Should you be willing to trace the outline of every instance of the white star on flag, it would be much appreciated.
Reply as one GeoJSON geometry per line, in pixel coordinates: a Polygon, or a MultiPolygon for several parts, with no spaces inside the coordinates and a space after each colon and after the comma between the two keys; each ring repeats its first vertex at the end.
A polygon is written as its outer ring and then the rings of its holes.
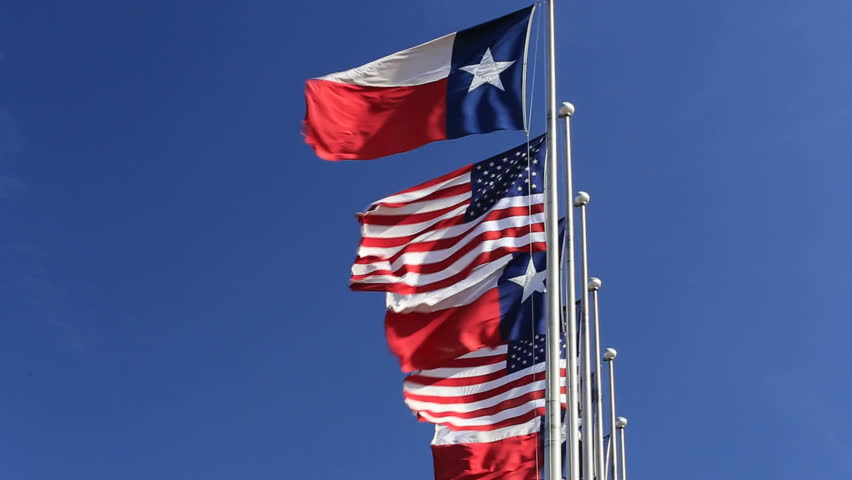
{"type": "Polygon", "coordinates": [[[537,272],[531,258],[524,275],[519,276],[508,279],[508,280],[517,284],[523,288],[522,303],[534,292],[545,292],[544,281],[547,273],[544,271],[537,272]]]}
{"type": "Polygon", "coordinates": [[[499,75],[513,64],[516,61],[498,62],[494,61],[490,48],[488,48],[482,58],[480,64],[460,67],[460,69],[473,75],[472,81],[468,91],[470,92],[482,85],[486,83],[493,85],[501,90],[505,91],[499,75]]]}

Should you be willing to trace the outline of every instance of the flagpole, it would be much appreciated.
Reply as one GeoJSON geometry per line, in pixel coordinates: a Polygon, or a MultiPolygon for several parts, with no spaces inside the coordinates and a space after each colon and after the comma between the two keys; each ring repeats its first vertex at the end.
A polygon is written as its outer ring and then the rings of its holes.
{"type": "Polygon", "coordinates": [[[620,433],[620,444],[621,464],[621,474],[622,472],[621,480],[627,480],[626,469],[625,439],[625,433],[624,431],[627,424],[627,419],[624,417],[618,417],[616,421],[616,426],[620,433]]]}
{"type": "Polygon", "coordinates": [[[547,309],[546,394],[545,445],[547,464],[546,472],[548,480],[562,480],[561,448],[560,363],[560,282],[558,244],[559,246],[558,213],[557,152],[556,81],[555,0],[548,0],[547,5],[547,85],[546,89],[547,115],[547,151],[545,167],[545,222],[547,257],[547,309]]]}
{"type": "MultiPolygon", "coordinates": [[[[581,412],[582,418],[583,472],[590,476],[587,480],[591,479],[592,472],[596,471],[595,452],[595,446],[593,436],[592,404],[591,395],[591,358],[589,304],[589,288],[583,288],[583,302],[582,369],[582,403],[581,412]]],[[[586,207],[590,200],[590,196],[585,192],[580,191],[574,201],[574,206],[580,208],[581,222],[581,240],[582,286],[587,286],[589,282],[586,213],[586,207]]]]}
{"type": "Polygon", "coordinates": [[[573,196],[573,180],[571,148],[570,122],[575,110],[574,105],[568,102],[563,102],[558,115],[564,119],[565,143],[565,197],[567,204],[565,209],[566,223],[564,245],[564,266],[567,284],[566,319],[564,329],[566,333],[566,354],[567,428],[568,432],[567,453],[569,464],[568,480],[580,480],[579,459],[579,440],[578,436],[579,426],[577,364],[577,346],[575,340],[577,335],[576,312],[576,284],[574,258],[574,216],[573,209],[570,203],[573,196]]]}
{"type": "Polygon", "coordinates": [[[599,309],[598,292],[602,285],[601,279],[595,277],[590,277],[588,285],[588,289],[592,292],[594,309],[594,325],[595,347],[594,360],[595,358],[595,386],[597,394],[595,401],[596,406],[595,411],[595,416],[596,426],[595,430],[597,446],[597,463],[598,479],[602,480],[606,474],[604,458],[603,443],[602,383],[601,374],[601,351],[600,330],[599,309]]]}
{"type": "Polygon", "coordinates": [[[613,348],[607,348],[603,358],[609,365],[609,395],[610,417],[610,445],[613,446],[612,467],[612,480],[619,480],[619,471],[616,424],[616,401],[615,392],[614,361],[617,356],[617,351],[613,348]]]}

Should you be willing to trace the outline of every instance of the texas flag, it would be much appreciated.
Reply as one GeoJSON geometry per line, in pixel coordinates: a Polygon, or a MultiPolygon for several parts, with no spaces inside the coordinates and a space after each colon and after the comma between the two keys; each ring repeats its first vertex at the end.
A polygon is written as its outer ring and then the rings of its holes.
{"type": "Polygon", "coordinates": [[[308,80],[305,85],[306,113],[304,124],[305,139],[319,157],[327,160],[372,159],[412,150],[430,142],[501,130],[519,130],[524,129],[525,79],[529,29],[534,10],[534,5],[496,19],[387,56],[355,68],[308,80]]]}
{"type": "MultiPolygon", "coordinates": [[[[447,360],[482,348],[530,338],[545,333],[545,299],[546,251],[532,252],[517,252],[506,258],[501,267],[486,275],[475,285],[437,304],[394,311],[393,306],[386,312],[385,329],[388,345],[399,361],[403,371],[439,367],[447,360]]],[[[389,303],[408,300],[405,296],[388,294],[389,303]]]]}

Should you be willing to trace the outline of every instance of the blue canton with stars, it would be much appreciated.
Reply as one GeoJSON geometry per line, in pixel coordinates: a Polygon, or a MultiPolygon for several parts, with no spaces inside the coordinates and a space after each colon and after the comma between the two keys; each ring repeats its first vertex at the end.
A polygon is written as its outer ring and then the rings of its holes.
{"type": "Polygon", "coordinates": [[[543,193],[545,145],[545,135],[542,135],[508,151],[472,165],[471,176],[472,199],[470,204],[465,213],[465,221],[473,220],[489,210],[502,198],[543,193]]]}
{"type": "MultiPolygon", "coordinates": [[[[522,340],[509,343],[506,356],[507,375],[532,366],[535,364],[544,362],[546,357],[546,335],[537,335],[532,339],[522,340]]],[[[565,358],[565,343],[563,338],[561,343],[560,358],[565,358]]]]}

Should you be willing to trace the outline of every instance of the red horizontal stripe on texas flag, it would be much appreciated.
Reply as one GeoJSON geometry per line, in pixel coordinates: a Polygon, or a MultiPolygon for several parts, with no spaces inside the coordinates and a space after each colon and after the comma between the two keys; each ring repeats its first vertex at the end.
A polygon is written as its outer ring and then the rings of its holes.
{"type": "Polygon", "coordinates": [[[500,323],[499,290],[495,287],[470,304],[460,307],[428,312],[417,312],[399,313],[388,310],[385,317],[385,329],[387,341],[391,351],[398,357],[402,371],[410,371],[416,369],[432,368],[436,359],[454,358],[489,345],[495,345],[501,343],[500,323]]]}
{"type": "Polygon", "coordinates": [[[372,159],[410,150],[433,141],[446,139],[446,99],[447,79],[415,86],[391,87],[377,87],[363,86],[311,78],[305,85],[306,110],[305,125],[305,139],[319,157],[329,160],[356,159],[372,159]]]}
{"type": "Polygon", "coordinates": [[[503,439],[495,442],[440,445],[432,445],[433,461],[436,480],[526,480],[537,479],[543,464],[544,454],[539,450],[540,440],[538,432],[503,439]]]}

